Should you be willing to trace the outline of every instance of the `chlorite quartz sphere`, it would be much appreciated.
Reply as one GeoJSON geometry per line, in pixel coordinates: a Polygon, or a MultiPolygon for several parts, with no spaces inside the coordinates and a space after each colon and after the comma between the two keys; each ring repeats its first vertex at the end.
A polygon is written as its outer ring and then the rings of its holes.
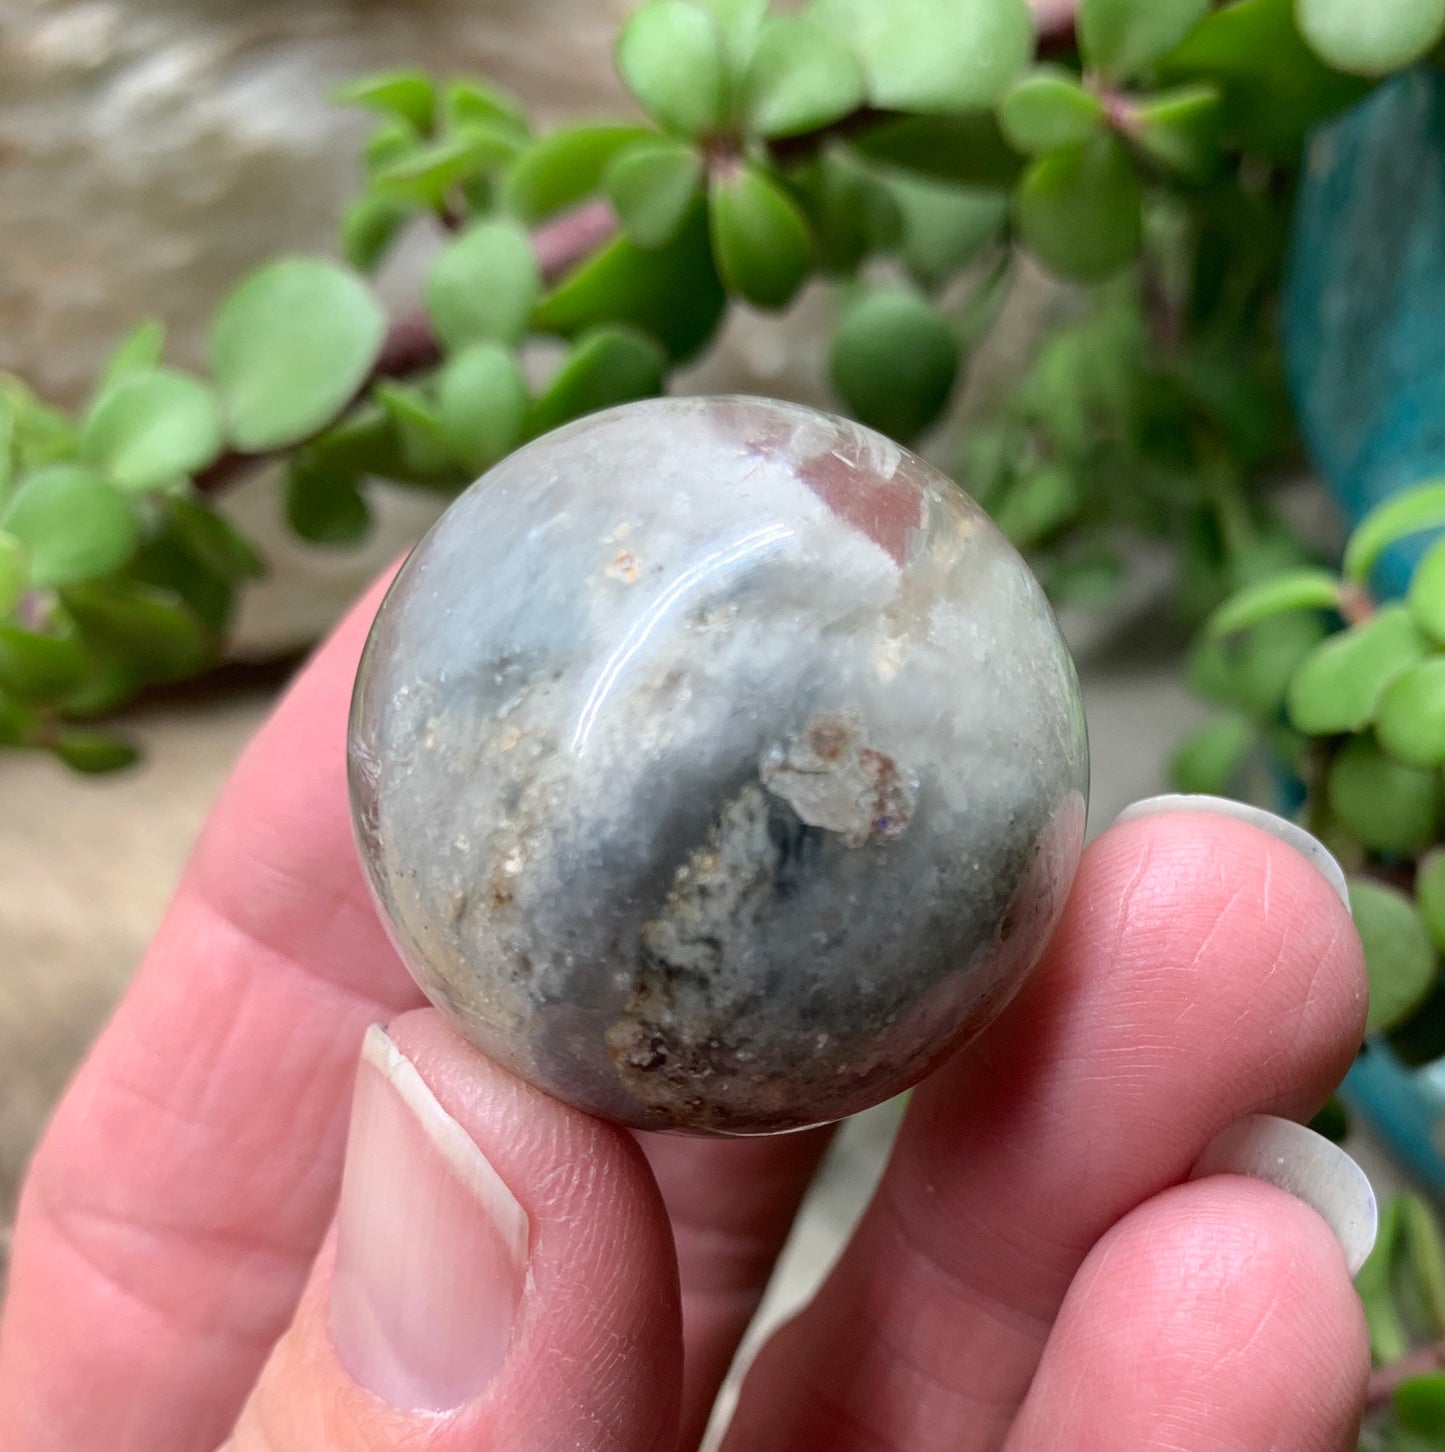
{"type": "Polygon", "coordinates": [[[1043,594],[1016,552],[954,483],[877,433],[809,409],[746,398],[646,401],[582,419],[519,450],[463,493],[407,561],[377,617],[359,672],[348,751],[353,808],[366,869],[397,946],[426,992],[485,1053],[564,1101],[630,1126],[722,1134],[762,1134],[834,1120],[902,1090],[992,1018],[1018,987],[1055,924],[1081,852],[1087,784],[1087,743],[1075,672],[1043,594]]]}

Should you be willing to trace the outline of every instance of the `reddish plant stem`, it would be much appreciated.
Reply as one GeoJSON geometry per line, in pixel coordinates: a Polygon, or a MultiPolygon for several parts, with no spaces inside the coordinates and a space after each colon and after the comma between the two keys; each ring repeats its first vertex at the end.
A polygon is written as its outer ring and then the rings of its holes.
{"type": "Polygon", "coordinates": [[[1033,11],[1038,38],[1041,44],[1073,40],[1078,0],[1029,0],[1033,11]]]}
{"type": "Polygon", "coordinates": [[[1376,1411],[1388,1406],[1398,1386],[1416,1377],[1445,1370],[1445,1340],[1412,1352],[1397,1360],[1374,1370],[1369,1379],[1366,1400],[1367,1411],[1376,1411]]]}
{"type": "Polygon", "coordinates": [[[1342,588],[1338,607],[1341,615],[1349,625],[1359,625],[1371,618],[1375,612],[1375,604],[1370,594],[1363,586],[1347,582],[1342,588]]]}
{"type": "MultiPolygon", "coordinates": [[[[593,201],[539,228],[532,238],[539,268],[544,283],[552,284],[607,243],[617,232],[616,217],[607,201],[593,201]]],[[[417,312],[400,317],[391,323],[376,362],[356,395],[359,400],[378,379],[407,377],[434,366],[441,359],[438,342],[425,313],[417,312]]],[[[209,495],[223,490],[245,474],[285,452],[278,450],[265,453],[225,452],[194,479],[198,491],[209,495]]]]}

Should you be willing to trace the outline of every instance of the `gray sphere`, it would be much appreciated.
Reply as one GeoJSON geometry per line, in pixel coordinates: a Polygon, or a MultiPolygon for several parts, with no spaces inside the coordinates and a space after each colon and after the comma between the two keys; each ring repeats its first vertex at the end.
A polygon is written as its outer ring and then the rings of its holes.
{"type": "Polygon", "coordinates": [[[1088,776],[1085,726],[1075,672],[1045,597],[1019,556],[969,498],[933,468],[873,431],[809,409],[751,398],[652,400],[582,419],[516,452],[461,495],[404,565],[376,619],[358,674],[348,748],[353,811],[367,873],[397,947],[429,997],[488,1055],[564,1101],[630,1126],[718,1134],[772,1133],[841,1118],[900,1092],[983,1027],[1016,991],[1057,921],[1081,852],[1088,776]]]}

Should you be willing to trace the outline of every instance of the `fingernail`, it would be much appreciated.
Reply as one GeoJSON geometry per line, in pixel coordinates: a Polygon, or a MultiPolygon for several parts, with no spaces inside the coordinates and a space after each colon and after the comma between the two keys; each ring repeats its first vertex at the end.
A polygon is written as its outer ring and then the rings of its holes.
{"type": "Polygon", "coordinates": [[[1334,856],[1318,839],[1297,824],[1264,809],[1230,799],[1206,795],[1167,794],[1149,798],[1130,805],[1115,819],[1114,826],[1144,817],[1177,813],[1205,813],[1230,818],[1268,833],[1295,850],[1315,867],[1326,880],[1349,911],[1350,903],[1344,872],[1334,856]]]}
{"type": "Polygon", "coordinates": [[[1376,1241],[1379,1213],[1374,1191],[1362,1168],[1343,1149],[1304,1125],[1272,1115],[1252,1115],[1230,1126],[1210,1144],[1191,1171],[1190,1180],[1218,1174],[1238,1174],[1272,1183],[1309,1205],[1325,1220],[1342,1246],[1352,1277],[1358,1272],[1376,1241]]]}
{"type": "Polygon", "coordinates": [[[398,1410],[448,1411],[461,1406],[480,1394],[501,1369],[524,1289],[529,1223],[522,1207],[477,1145],[442,1107],[418,1071],[380,1027],[372,1027],[365,1038],[357,1077],[338,1217],[338,1239],[330,1308],[333,1340],[342,1363],[358,1385],[398,1410]]]}

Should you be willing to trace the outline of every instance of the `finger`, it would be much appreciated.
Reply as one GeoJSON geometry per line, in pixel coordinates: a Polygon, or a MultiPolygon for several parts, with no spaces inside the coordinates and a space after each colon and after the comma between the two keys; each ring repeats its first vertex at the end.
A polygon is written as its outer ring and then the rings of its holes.
{"type": "Polygon", "coordinates": [[[1052,1452],[1061,1447],[1106,1447],[1121,1452],[1167,1447],[1173,1452],[1271,1452],[1349,1452],[1356,1444],[1369,1365],[1368,1334],[1341,1248],[1325,1223],[1301,1202],[1270,1185],[1238,1177],[1219,1177],[1166,1191],[1130,1214],[1095,1247],[1074,1280],[1007,1445],[1008,1452],[1052,1452]]]}
{"type": "Polygon", "coordinates": [[[427,1009],[367,1035],[359,1069],[336,1234],[321,1256],[292,1325],[267,1363],[234,1431],[233,1452],[379,1452],[426,1447],[429,1452],[553,1452],[673,1452],[681,1375],[681,1343],[676,1270],[666,1213],[642,1156],[629,1134],[562,1106],[492,1065],[427,1009]]]}
{"type": "Polygon", "coordinates": [[[750,1376],[727,1443],[729,1452],[821,1446],[963,1451],[998,1446],[1026,1390],[1062,1296],[1089,1249],[1122,1215],[1185,1176],[1206,1145],[1229,1123],[1255,1110],[1305,1117],[1347,1069],[1362,1030],[1366,991],[1359,943],[1337,892],[1302,855],[1266,831],[1207,812],[1136,820],[1105,833],[1087,852],[1061,925],[1036,975],[992,1030],[916,1092],[889,1168],[859,1230],[813,1305],[764,1351],[750,1376]]]}
{"type": "Polygon", "coordinates": [[[72,1452],[201,1452],[219,1443],[270,1347],[287,1323],[335,1204],[349,1091],[365,1025],[422,1001],[379,929],[362,881],[351,837],[344,773],[345,720],[356,662],[381,590],[366,597],[307,668],[244,755],[208,823],[166,917],[130,990],[61,1104],[35,1158],[21,1201],[0,1354],[0,1445],[72,1452]]]}
{"type": "Polygon", "coordinates": [[[719,1390],[739,1344],[759,1306],[806,1189],[832,1136],[831,1127],[794,1134],[744,1141],[718,1141],[648,1133],[637,1134],[668,1207],[679,1264],[686,1357],[679,1447],[690,1450],[701,1441],[719,1390]]]}

